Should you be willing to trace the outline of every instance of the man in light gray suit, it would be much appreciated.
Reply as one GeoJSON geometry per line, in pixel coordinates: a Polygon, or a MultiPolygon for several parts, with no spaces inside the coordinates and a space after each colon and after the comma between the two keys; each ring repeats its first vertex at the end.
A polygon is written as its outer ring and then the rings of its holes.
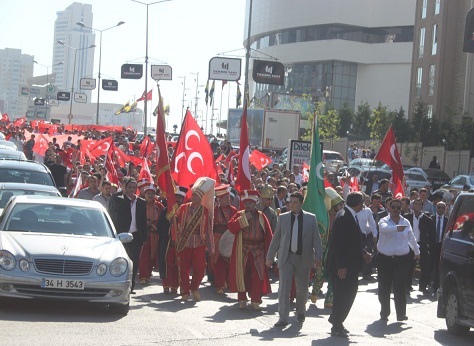
{"type": "Polygon", "coordinates": [[[293,276],[295,277],[296,287],[296,301],[297,319],[299,323],[303,323],[305,319],[306,303],[308,296],[308,289],[310,269],[314,266],[318,267],[321,265],[322,253],[321,241],[316,216],[302,210],[303,196],[300,192],[294,192],[290,197],[290,208],[291,212],[284,213],[280,215],[274,234],[267,253],[266,265],[270,268],[278,250],[279,284],[279,290],[278,294],[279,306],[278,310],[279,314],[279,320],[274,326],[279,328],[288,325],[288,321],[290,301],[290,293],[293,276]]]}

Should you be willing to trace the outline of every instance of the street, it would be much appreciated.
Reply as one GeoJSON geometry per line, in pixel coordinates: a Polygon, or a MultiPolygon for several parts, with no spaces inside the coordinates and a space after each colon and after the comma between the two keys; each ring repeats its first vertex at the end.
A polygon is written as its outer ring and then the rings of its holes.
{"type": "Polygon", "coordinates": [[[366,345],[450,345],[463,346],[472,345],[474,338],[474,330],[466,337],[459,337],[449,334],[446,330],[444,320],[436,318],[436,302],[434,297],[423,296],[417,291],[411,292],[407,312],[409,319],[406,323],[396,322],[393,301],[388,323],[379,320],[379,305],[376,294],[377,283],[360,281],[359,292],[345,325],[350,331],[349,339],[330,337],[330,326],[327,320],[330,310],[323,308],[325,298],[320,298],[315,305],[309,302],[305,321],[303,325],[298,324],[294,313],[290,313],[290,325],[282,330],[274,329],[273,325],[278,319],[276,294],[278,287],[277,283],[272,283],[273,294],[264,298],[261,311],[255,311],[251,308],[238,309],[235,293],[219,297],[208,283],[203,284],[200,289],[202,301],[197,303],[193,301],[181,302],[179,296],[164,295],[158,277],[153,277],[151,285],[143,288],[138,287],[137,294],[132,296],[131,309],[126,317],[111,315],[104,306],[78,303],[63,303],[40,301],[15,301],[0,309],[0,325],[3,341],[11,345],[186,345],[191,343],[195,345],[248,345],[263,341],[278,345],[294,344],[301,345],[348,345],[354,343],[366,345]]]}

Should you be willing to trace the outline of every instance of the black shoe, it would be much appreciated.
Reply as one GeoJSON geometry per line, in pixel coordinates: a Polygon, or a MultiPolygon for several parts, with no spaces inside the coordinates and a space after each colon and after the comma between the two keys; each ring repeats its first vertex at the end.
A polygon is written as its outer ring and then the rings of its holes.
{"type": "Polygon", "coordinates": [[[405,316],[397,317],[397,321],[404,321],[408,320],[408,318],[405,314],[405,316]]]}
{"type": "Polygon", "coordinates": [[[347,330],[344,326],[342,326],[342,330],[347,334],[351,333],[349,332],[351,331],[347,330]]]}
{"type": "Polygon", "coordinates": [[[348,337],[348,333],[347,333],[342,329],[336,329],[332,328],[331,331],[331,336],[336,337],[342,337],[346,338],[348,337]]]}
{"type": "Polygon", "coordinates": [[[305,315],[303,314],[298,314],[297,319],[297,320],[299,323],[303,323],[305,320],[305,315]]]}
{"type": "Polygon", "coordinates": [[[282,328],[287,326],[288,324],[288,322],[287,321],[283,321],[279,320],[278,322],[274,324],[274,327],[277,328],[282,328]]]}

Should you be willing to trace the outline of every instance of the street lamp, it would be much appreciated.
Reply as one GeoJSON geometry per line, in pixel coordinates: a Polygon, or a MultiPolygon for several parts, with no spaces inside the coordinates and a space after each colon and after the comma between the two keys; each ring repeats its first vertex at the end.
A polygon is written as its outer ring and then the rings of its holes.
{"type": "MultiPolygon", "coordinates": [[[[149,6],[152,5],[164,2],[171,1],[173,0],[163,0],[151,3],[146,3],[136,0],[131,0],[131,1],[144,5],[146,5],[147,10],[146,13],[146,45],[145,66],[145,93],[149,92],[148,91],[148,86],[147,82],[148,78],[148,18],[149,6]]],[[[147,131],[147,100],[145,100],[144,105],[144,134],[146,137],[147,131]]]]}
{"type": "Polygon", "coordinates": [[[183,88],[182,105],[182,111],[181,124],[182,124],[184,116],[184,109],[185,99],[186,93],[185,95],[186,85],[186,76],[178,76],[178,78],[182,78],[183,80],[183,88]]]}
{"type": "Polygon", "coordinates": [[[125,22],[121,21],[115,25],[111,27],[101,30],[86,26],[83,22],[77,22],[76,24],[84,28],[85,28],[100,32],[99,56],[98,78],[97,99],[96,121],[96,125],[100,124],[99,123],[99,107],[100,103],[101,75],[101,58],[102,36],[102,32],[106,31],[113,28],[117,27],[123,24],[125,24],[125,22]]]}
{"type": "Polygon", "coordinates": [[[46,85],[45,100],[47,103],[49,99],[48,95],[49,79],[49,68],[56,66],[63,65],[64,63],[65,62],[61,61],[56,64],[51,65],[49,66],[38,63],[35,59],[33,62],[38,65],[43,66],[41,67],[46,67],[47,71],[46,78],[47,82],[46,85]]]}
{"type": "Polygon", "coordinates": [[[68,116],[68,124],[71,124],[72,114],[72,108],[74,93],[75,72],[76,65],[77,53],[78,51],[85,50],[90,48],[94,48],[97,47],[93,44],[88,47],[80,48],[75,48],[71,46],[67,45],[62,41],[61,40],[57,40],[57,44],[58,43],[70,49],[74,50],[75,54],[74,55],[74,61],[73,72],[72,85],[70,99],[70,108],[68,116]]]}

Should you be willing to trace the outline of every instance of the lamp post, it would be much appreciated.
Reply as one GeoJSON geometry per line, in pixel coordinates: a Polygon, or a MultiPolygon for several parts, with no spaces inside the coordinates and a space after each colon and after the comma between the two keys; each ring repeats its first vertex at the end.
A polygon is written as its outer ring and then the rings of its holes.
{"type": "MultiPolygon", "coordinates": [[[[164,2],[173,1],[171,0],[163,0],[150,3],[146,3],[136,0],[130,0],[132,1],[146,6],[146,45],[145,66],[145,93],[149,92],[148,91],[148,82],[147,84],[148,76],[148,18],[149,6],[152,5],[164,2]]],[[[144,104],[144,132],[143,130],[145,137],[147,134],[147,99],[146,97],[144,104]]]]}
{"type": "Polygon", "coordinates": [[[183,123],[184,115],[184,108],[185,100],[186,80],[186,76],[178,76],[178,78],[182,78],[183,80],[183,88],[182,105],[182,111],[181,124],[183,123]]]}
{"type": "Polygon", "coordinates": [[[73,72],[72,85],[70,99],[70,108],[68,116],[68,124],[71,124],[72,114],[72,109],[74,93],[75,72],[76,65],[77,53],[79,51],[97,47],[94,44],[88,47],[80,48],[75,48],[71,46],[67,45],[63,42],[63,41],[59,40],[56,42],[70,49],[74,50],[75,54],[74,55],[74,61],[73,72]]]}
{"type": "Polygon", "coordinates": [[[198,91],[199,83],[198,85],[199,72],[195,73],[191,73],[191,74],[196,75],[196,87],[195,104],[195,111],[194,113],[196,118],[197,116],[198,99],[198,91]]]}
{"type": "Polygon", "coordinates": [[[97,101],[96,120],[96,125],[100,124],[99,123],[99,108],[100,104],[101,74],[101,58],[102,38],[102,34],[103,32],[114,28],[119,26],[123,24],[125,24],[125,22],[121,21],[115,25],[111,27],[101,30],[86,26],[83,22],[77,22],[76,24],[84,28],[85,28],[100,32],[99,54],[99,59],[98,76],[97,97],[97,101]]]}

